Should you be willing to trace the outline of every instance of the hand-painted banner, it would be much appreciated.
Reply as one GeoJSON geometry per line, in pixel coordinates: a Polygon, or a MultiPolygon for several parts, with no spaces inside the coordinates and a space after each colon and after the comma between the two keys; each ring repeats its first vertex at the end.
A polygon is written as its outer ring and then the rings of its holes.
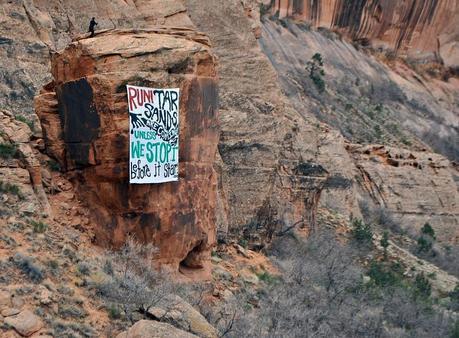
{"type": "Polygon", "coordinates": [[[138,184],[161,183],[178,180],[178,167],[179,161],[178,157],[179,141],[179,89],[157,89],[127,85],[130,122],[130,183],[138,184]]]}

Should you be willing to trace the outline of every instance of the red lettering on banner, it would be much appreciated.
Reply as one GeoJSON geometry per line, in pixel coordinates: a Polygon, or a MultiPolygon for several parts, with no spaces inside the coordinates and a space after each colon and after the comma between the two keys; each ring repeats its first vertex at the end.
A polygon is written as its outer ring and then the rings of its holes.
{"type": "Polygon", "coordinates": [[[153,91],[149,89],[145,90],[145,89],[129,87],[128,89],[129,107],[131,112],[139,107],[141,107],[146,103],[153,103],[154,101],[154,96],[153,91]]]}

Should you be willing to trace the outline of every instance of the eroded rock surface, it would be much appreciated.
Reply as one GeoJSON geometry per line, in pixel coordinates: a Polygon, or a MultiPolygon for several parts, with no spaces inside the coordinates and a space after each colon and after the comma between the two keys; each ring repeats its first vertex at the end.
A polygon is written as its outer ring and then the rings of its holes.
{"type": "Polygon", "coordinates": [[[222,129],[219,146],[221,161],[217,162],[220,177],[219,192],[223,202],[219,209],[220,217],[218,221],[219,228],[222,232],[240,235],[241,229],[245,229],[247,237],[271,238],[275,233],[298,222],[302,226],[313,226],[318,201],[328,173],[317,161],[318,142],[320,132],[317,128],[318,121],[313,117],[301,116],[292,106],[281,91],[276,73],[266,56],[262,52],[252,31],[252,20],[247,17],[243,6],[238,1],[202,1],[188,0],[186,4],[191,17],[195,21],[199,28],[209,34],[219,61],[221,112],[220,117],[222,129]],[[214,24],[216,16],[220,20],[218,25],[214,24]]]}
{"type": "MultiPolygon", "coordinates": [[[[395,194],[389,194],[386,206],[416,228],[431,220],[438,229],[446,228],[448,233],[456,229],[457,207],[454,201],[457,197],[457,185],[453,180],[458,171],[445,158],[430,151],[427,143],[454,159],[457,149],[453,140],[457,138],[457,79],[452,78],[447,82],[422,78],[406,67],[392,70],[373,57],[360,52],[347,42],[287,21],[282,22],[267,19],[262,23],[263,33],[258,43],[251,31],[252,19],[245,8],[261,1],[245,1],[245,7],[230,1],[215,2],[187,0],[187,7],[201,30],[206,31],[214,42],[214,47],[220,61],[221,113],[222,132],[219,146],[222,196],[228,201],[225,209],[230,231],[239,228],[256,228],[258,233],[262,233],[267,224],[280,223],[287,227],[299,220],[306,210],[315,214],[315,207],[320,204],[347,216],[360,217],[359,200],[373,201],[373,197],[362,182],[359,160],[348,149],[349,139],[356,143],[379,143],[392,144],[390,152],[405,153],[410,146],[420,158],[426,160],[432,155],[436,163],[444,163],[443,170],[431,173],[429,168],[378,166],[379,174],[373,177],[377,185],[380,177],[392,177],[391,183],[385,187],[389,192],[392,188],[411,201],[413,208],[406,214],[394,207],[400,198],[395,194]],[[316,51],[324,56],[326,92],[320,96],[305,70],[307,62],[316,51]],[[421,195],[415,186],[440,191],[448,203],[442,206],[435,193],[421,195]],[[218,25],[211,24],[214,17],[221,18],[218,25]],[[410,181],[415,182],[412,188],[401,183],[410,181]],[[434,183],[425,181],[426,176],[433,176],[434,183]],[[312,202],[317,199],[301,210],[301,202],[312,202]],[[320,123],[317,119],[322,120],[336,129],[320,123]]],[[[226,228],[221,221],[220,229],[226,228]]]]}
{"type": "MultiPolygon", "coordinates": [[[[34,133],[27,124],[21,121],[17,120],[10,111],[0,111],[0,142],[2,149],[2,153],[0,157],[0,195],[2,195],[2,206],[16,209],[25,216],[48,216],[50,213],[50,207],[48,201],[42,182],[42,170],[40,162],[40,154],[36,148],[39,148],[42,141],[40,138],[41,134],[39,130],[34,133]],[[7,196],[8,192],[12,193],[7,196]]],[[[9,214],[5,209],[1,211],[9,214]]]]}
{"type": "Polygon", "coordinates": [[[74,182],[77,190],[90,209],[92,218],[99,226],[95,229],[97,241],[106,246],[120,246],[131,235],[143,242],[153,242],[159,249],[158,262],[177,268],[181,262],[184,267],[203,268],[215,239],[215,224],[216,178],[213,167],[219,132],[217,124],[218,99],[216,79],[215,60],[210,50],[207,38],[191,29],[167,28],[104,31],[89,39],[78,39],[63,51],[55,54],[52,61],[54,83],[44,88],[36,100],[36,111],[42,122],[48,153],[58,161],[74,182]],[[178,183],[155,185],[130,185],[128,179],[129,129],[126,84],[164,88],[181,88],[180,115],[180,179],[178,183]]]}
{"type": "Polygon", "coordinates": [[[447,80],[420,74],[403,62],[392,62],[389,66],[380,60],[385,60],[363,52],[344,39],[340,39],[336,34],[313,29],[305,29],[304,24],[289,20],[280,21],[267,18],[262,23],[263,32],[260,44],[278,73],[281,86],[297,110],[302,114],[314,114],[318,119],[339,130],[343,136],[354,143],[365,143],[384,144],[400,147],[420,149],[430,146],[434,151],[442,154],[454,161],[459,161],[459,152],[455,141],[458,137],[459,123],[459,78],[452,77],[447,80]],[[315,53],[320,53],[323,61],[325,92],[319,93],[307,69],[307,63],[315,53]]]}
{"type": "Polygon", "coordinates": [[[393,213],[399,220],[401,225],[406,228],[410,226],[419,231],[426,221],[433,226],[440,241],[456,243],[459,241],[459,194],[455,188],[456,184],[451,174],[453,170],[449,161],[440,155],[427,152],[419,152],[374,145],[367,146],[355,145],[349,145],[347,149],[354,160],[357,168],[360,172],[359,182],[377,204],[383,206],[393,213]]]}
{"type": "Polygon", "coordinates": [[[22,336],[29,337],[34,333],[38,331],[43,327],[43,323],[41,319],[29,310],[25,310],[16,315],[5,318],[4,322],[12,327],[22,336]]]}
{"type": "Polygon", "coordinates": [[[441,58],[447,66],[459,67],[457,38],[458,30],[457,20],[459,13],[459,2],[455,0],[439,1],[435,0],[417,1],[413,0],[405,1],[392,0],[388,1],[352,0],[319,0],[315,1],[301,0],[276,0],[271,11],[278,14],[280,18],[289,16],[309,22],[318,27],[324,27],[340,31],[354,40],[361,40],[365,43],[370,43],[377,47],[381,46],[402,52],[415,59],[424,58],[441,58]]]}

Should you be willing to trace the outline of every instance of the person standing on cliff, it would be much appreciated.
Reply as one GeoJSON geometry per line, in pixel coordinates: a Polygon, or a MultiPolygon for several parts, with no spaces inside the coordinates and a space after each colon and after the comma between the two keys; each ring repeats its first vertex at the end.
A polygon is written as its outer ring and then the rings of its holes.
{"type": "Polygon", "coordinates": [[[95,33],[95,26],[99,24],[95,21],[95,17],[93,17],[90,22],[89,27],[88,33],[89,32],[91,33],[90,37],[93,37],[95,33]]]}

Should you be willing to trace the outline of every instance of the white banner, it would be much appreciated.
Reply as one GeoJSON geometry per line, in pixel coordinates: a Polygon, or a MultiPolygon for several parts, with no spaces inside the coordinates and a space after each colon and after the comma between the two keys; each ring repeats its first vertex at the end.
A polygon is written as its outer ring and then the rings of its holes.
{"type": "Polygon", "coordinates": [[[178,181],[178,175],[179,123],[179,89],[157,89],[127,85],[129,117],[130,123],[130,183],[139,184],[161,183],[173,181],[178,181]]]}

